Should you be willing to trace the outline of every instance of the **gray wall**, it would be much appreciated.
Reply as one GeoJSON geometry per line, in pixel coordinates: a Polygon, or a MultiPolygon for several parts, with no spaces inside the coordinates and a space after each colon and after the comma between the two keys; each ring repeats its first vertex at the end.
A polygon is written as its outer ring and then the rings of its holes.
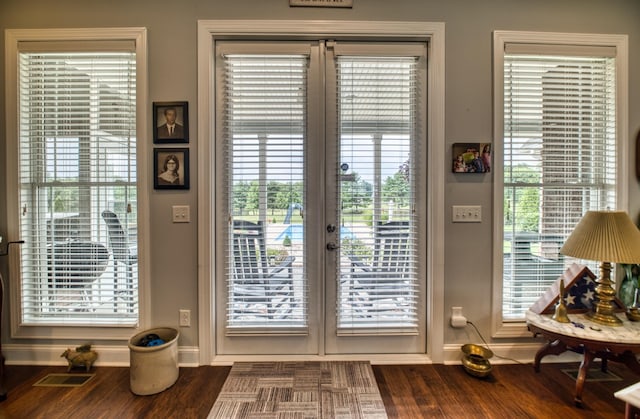
{"type": "MultiPolygon", "coordinates": [[[[192,327],[181,331],[181,345],[197,346],[197,223],[173,224],[170,219],[171,205],[190,204],[192,221],[197,219],[197,109],[196,26],[199,19],[314,19],[422,21],[446,22],[446,156],[432,156],[449,160],[451,143],[470,140],[486,141],[492,139],[492,30],[519,30],[629,34],[629,76],[629,137],[634,140],[640,123],[640,2],[633,0],[355,0],[353,9],[290,8],[286,0],[0,0],[0,39],[3,50],[0,60],[0,167],[4,168],[6,150],[4,72],[4,29],[31,28],[104,27],[142,26],[147,28],[149,45],[149,101],[185,100],[189,102],[192,163],[191,172],[192,183],[189,191],[153,191],[150,183],[152,325],[177,325],[178,308],[192,309],[192,327]],[[174,57],[167,63],[166,52],[171,51],[174,57]],[[169,242],[180,244],[170,248],[164,245],[169,242]]],[[[492,175],[462,177],[446,173],[445,301],[443,317],[448,320],[451,305],[463,305],[465,315],[479,327],[485,337],[490,335],[491,257],[490,239],[492,232],[492,175]],[[450,207],[457,204],[478,204],[483,206],[483,223],[470,225],[450,223],[450,207]]],[[[6,236],[7,226],[6,186],[0,169],[0,235],[6,236]]],[[[635,218],[640,211],[639,183],[632,175],[629,188],[631,216],[635,218]]],[[[445,344],[468,341],[466,334],[445,327],[445,344]]],[[[631,140],[629,163],[634,168],[635,141],[631,140]]],[[[1,273],[7,278],[6,259],[0,260],[1,273]]],[[[3,342],[8,342],[7,327],[3,327],[3,342]]],[[[3,324],[7,326],[5,306],[3,324]]]]}

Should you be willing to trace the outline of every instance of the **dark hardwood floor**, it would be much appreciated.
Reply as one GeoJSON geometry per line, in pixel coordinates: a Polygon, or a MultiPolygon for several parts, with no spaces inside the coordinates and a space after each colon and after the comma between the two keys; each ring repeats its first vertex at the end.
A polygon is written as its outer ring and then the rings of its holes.
{"type": "MultiPolygon", "coordinates": [[[[461,366],[429,365],[373,365],[374,371],[389,418],[564,418],[622,418],[624,414],[624,403],[614,398],[612,393],[636,382],[639,378],[619,364],[609,363],[609,370],[621,377],[623,381],[587,382],[583,396],[585,403],[582,408],[574,407],[573,400],[575,381],[562,372],[562,368],[577,368],[578,364],[543,364],[541,373],[536,374],[531,365],[495,365],[491,377],[479,379],[466,374],[461,366]]],[[[33,387],[34,383],[49,373],[67,372],[65,367],[6,366],[7,400],[0,403],[0,418],[119,418],[206,418],[231,367],[180,368],[180,375],[175,385],[166,391],[150,396],[136,396],[129,391],[129,368],[96,367],[94,378],[80,388],[33,387]]]]}

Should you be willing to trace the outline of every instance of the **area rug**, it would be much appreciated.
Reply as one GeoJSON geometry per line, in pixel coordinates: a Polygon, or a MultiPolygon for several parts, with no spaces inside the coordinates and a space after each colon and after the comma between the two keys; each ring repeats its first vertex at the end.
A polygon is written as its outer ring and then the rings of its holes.
{"type": "Polygon", "coordinates": [[[83,385],[92,378],[96,374],[49,374],[33,384],[33,386],[54,387],[79,387],[83,385]]]}
{"type": "Polygon", "coordinates": [[[381,419],[388,418],[369,362],[314,362],[286,362],[234,363],[220,393],[209,414],[209,418],[239,419],[260,418],[278,419],[299,418],[362,418],[381,419]]]}
{"type": "MultiPolygon", "coordinates": [[[[622,378],[615,374],[610,371],[603,372],[600,368],[595,368],[589,369],[587,371],[586,381],[592,382],[601,381],[622,381],[622,378]]],[[[575,380],[576,380],[580,369],[562,369],[561,371],[569,376],[575,380]]]]}

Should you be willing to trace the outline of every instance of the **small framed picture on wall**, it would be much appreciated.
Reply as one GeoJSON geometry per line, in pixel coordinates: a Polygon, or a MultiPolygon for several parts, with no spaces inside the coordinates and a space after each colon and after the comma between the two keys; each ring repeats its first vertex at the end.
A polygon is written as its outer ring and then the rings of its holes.
{"type": "Polygon", "coordinates": [[[154,189],[189,189],[189,148],[156,148],[154,151],[154,189]]]}
{"type": "Polygon", "coordinates": [[[452,172],[457,173],[487,173],[491,171],[491,143],[454,143],[452,149],[452,154],[453,158],[452,167],[452,172]]]}
{"type": "Polygon", "coordinates": [[[157,144],[170,143],[189,143],[188,122],[188,102],[184,101],[178,101],[176,102],[153,102],[153,142],[157,144]]]}

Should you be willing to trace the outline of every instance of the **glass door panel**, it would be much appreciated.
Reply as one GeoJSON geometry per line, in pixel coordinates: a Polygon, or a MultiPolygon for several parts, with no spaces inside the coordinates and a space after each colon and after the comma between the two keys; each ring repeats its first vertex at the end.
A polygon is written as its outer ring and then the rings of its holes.
{"type": "Polygon", "coordinates": [[[420,170],[415,157],[420,145],[420,112],[424,112],[419,99],[421,91],[420,65],[425,57],[399,53],[388,45],[368,45],[359,53],[359,46],[337,44],[328,55],[329,103],[335,103],[334,118],[336,137],[328,140],[328,161],[333,170],[328,170],[327,183],[329,190],[326,212],[334,217],[338,226],[339,250],[333,253],[335,264],[332,271],[326,271],[330,299],[335,298],[334,310],[327,309],[326,347],[328,353],[415,352],[424,351],[424,308],[419,306],[424,291],[416,261],[418,221],[414,213],[416,190],[422,183],[418,181],[420,170]]]}

